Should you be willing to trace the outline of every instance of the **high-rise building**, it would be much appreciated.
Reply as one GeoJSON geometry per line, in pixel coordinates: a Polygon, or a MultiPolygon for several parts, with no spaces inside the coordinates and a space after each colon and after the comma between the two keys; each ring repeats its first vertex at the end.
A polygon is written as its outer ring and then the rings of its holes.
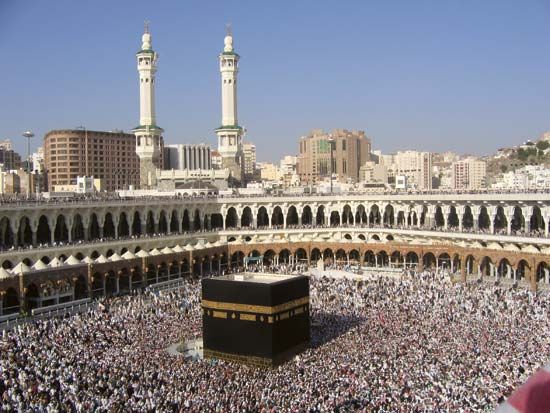
{"type": "Polygon", "coordinates": [[[406,176],[407,178],[407,187],[422,190],[428,190],[432,189],[432,154],[428,152],[410,151],[399,151],[394,155],[395,171],[395,175],[406,176]]]}
{"type": "Polygon", "coordinates": [[[22,165],[21,156],[16,152],[11,149],[11,142],[8,146],[0,145],[0,164],[3,165],[3,170],[7,171],[20,169],[22,165]]]}
{"type": "Polygon", "coordinates": [[[147,23],[142,38],[142,48],[136,53],[137,61],[137,68],[139,73],[140,91],[140,122],[138,126],[133,129],[135,135],[136,145],[136,152],[140,160],[139,164],[140,178],[139,185],[141,189],[147,189],[156,188],[157,184],[156,168],[162,169],[162,137],[163,129],[156,125],[155,102],[155,94],[156,66],[158,55],[153,51],[151,43],[151,36],[147,23]]]}
{"type": "Polygon", "coordinates": [[[452,163],[452,180],[454,189],[480,189],[486,187],[486,173],[487,165],[485,161],[474,158],[469,158],[452,163]]]}
{"type": "Polygon", "coordinates": [[[136,139],[134,135],[120,132],[107,132],[83,130],[76,130],[54,130],[47,133],[44,138],[44,159],[48,178],[49,188],[58,185],[75,185],[78,176],[92,176],[103,180],[104,188],[108,191],[127,188],[131,185],[139,185],[139,159],[136,153],[136,139]]]}
{"type": "Polygon", "coordinates": [[[252,143],[246,141],[243,145],[244,170],[245,177],[245,181],[248,182],[254,180],[255,173],[256,169],[256,146],[252,143]]]}
{"type": "Polygon", "coordinates": [[[349,179],[353,182],[359,182],[359,168],[366,162],[370,160],[371,142],[364,131],[350,131],[343,129],[336,129],[330,135],[321,130],[317,129],[312,131],[309,135],[300,138],[299,144],[298,173],[302,184],[313,185],[325,178],[330,177],[331,172],[339,182],[345,182],[349,179]]]}
{"type": "Polygon", "coordinates": [[[164,146],[164,168],[168,170],[172,169],[177,170],[207,170],[212,169],[211,150],[210,146],[205,144],[173,144],[164,146]]]}
{"type": "Polygon", "coordinates": [[[242,142],[243,128],[238,124],[237,109],[237,79],[239,55],[234,51],[232,34],[229,29],[224,40],[224,50],[219,56],[219,60],[221,76],[222,116],[222,125],[215,130],[218,137],[218,151],[222,157],[222,167],[229,169],[231,179],[236,183],[243,183],[244,179],[244,171],[243,146],[242,142]]]}

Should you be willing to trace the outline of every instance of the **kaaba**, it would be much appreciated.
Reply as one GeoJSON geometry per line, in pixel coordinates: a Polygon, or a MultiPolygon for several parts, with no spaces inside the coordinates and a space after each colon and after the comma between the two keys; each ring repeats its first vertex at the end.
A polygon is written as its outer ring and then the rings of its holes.
{"type": "Polygon", "coordinates": [[[206,358],[219,359],[262,367],[273,367],[283,363],[308,347],[310,339],[309,296],[309,279],[304,276],[285,276],[273,274],[253,273],[242,273],[202,279],[203,345],[203,353],[206,358]]]}

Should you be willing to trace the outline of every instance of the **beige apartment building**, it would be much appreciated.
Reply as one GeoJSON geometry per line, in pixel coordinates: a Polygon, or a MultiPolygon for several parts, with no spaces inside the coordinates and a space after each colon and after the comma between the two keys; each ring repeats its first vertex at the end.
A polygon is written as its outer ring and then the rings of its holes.
{"type": "Polygon", "coordinates": [[[428,152],[410,151],[399,151],[394,155],[395,171],[396,176],[406,176],[407,183],[407,187],[422,190],[432,190],[432,153],[428,152]]]}
{"type": "Polygon", "coordinates": [[[452,163],[452,173],[453,189],[480,189],[486,187],[486,172],[487,165],[485,161],[474,158],[469,158],[452,163]]]}
{"type": "Polygon", "coordinates": [[[315,129],[306,136],[300,138],[299,145],[299,153],[297,167],[301,184],[314,185],[326,178],[330,177],[332,171],[335,180],[342,182],[351,181],[357,183],[360,179],[359,171],[362,165],[370,160],[371,142],[364,131],[349,131],[345,129],[335,129],[331,134],[319,129],[315,129]],[[331,143],[332,145],[332,166],[331,163],[331,143]]]}
{"type": "MultiPolygon", "coordinates": [[[[105,190],[127,189],[131,185],[138,186],[140,181],[139,159],[136,153],[136,135],[119,132],[106,132],[75,129],[76,130],[54,130],[47,133],[44,138],[44,152],[45,164],[48,175],[49,188],[60,185],[75,185],[77,176],[87,176],[102,179],[105,190]]],[[[161,156],[157,168],[162,169],[163,159],[163,143],[161,139],[161,156]]]]}

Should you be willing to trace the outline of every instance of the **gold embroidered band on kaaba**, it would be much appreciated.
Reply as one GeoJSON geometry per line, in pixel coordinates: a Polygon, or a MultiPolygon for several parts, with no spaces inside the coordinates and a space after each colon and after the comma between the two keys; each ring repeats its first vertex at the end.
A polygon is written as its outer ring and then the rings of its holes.
{"type": "Polygon", "coordinates": [[[243,304],[202,300],[202,307],[215,310],[230,311],[273,315],[297,307],[307,304],[309,304],[309,296],[304,297],[274,306],[267,306],[243,304]]]}

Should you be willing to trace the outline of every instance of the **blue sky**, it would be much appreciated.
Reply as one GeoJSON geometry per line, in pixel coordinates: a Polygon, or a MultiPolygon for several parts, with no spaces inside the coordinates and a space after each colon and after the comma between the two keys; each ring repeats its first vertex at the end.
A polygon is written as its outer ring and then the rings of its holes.
{"type": "Polygon", "coordinates": [[[297,152],[297,138],[314,128],[363,129],[373,139],[374,147],[386,152],[408,149],[488,154],[503,146],[516,144],[550,129],[550,0],[500,1],[253,1],[30,1],[0,0],[1,90],[0,138],[11,138],[24,153],[21,131],[34,130],[37,147],[46,131],[83,125],[95,130],[130,129],[138,123],[138,83],[134,53],[139,49],[144,20],[150,21],[154,49],[160,54],[157,82],[157,115],[167,143],[206,142],[215,145],[214,128],[220,124],[220,87],[217,57],[222,48],[226,22],[232,22],[236,51],[241,55],[239,85],[239,122],[248,129],[248,138],[256,143],[259,160],[278,160],[282,155],[297,152]]]}

